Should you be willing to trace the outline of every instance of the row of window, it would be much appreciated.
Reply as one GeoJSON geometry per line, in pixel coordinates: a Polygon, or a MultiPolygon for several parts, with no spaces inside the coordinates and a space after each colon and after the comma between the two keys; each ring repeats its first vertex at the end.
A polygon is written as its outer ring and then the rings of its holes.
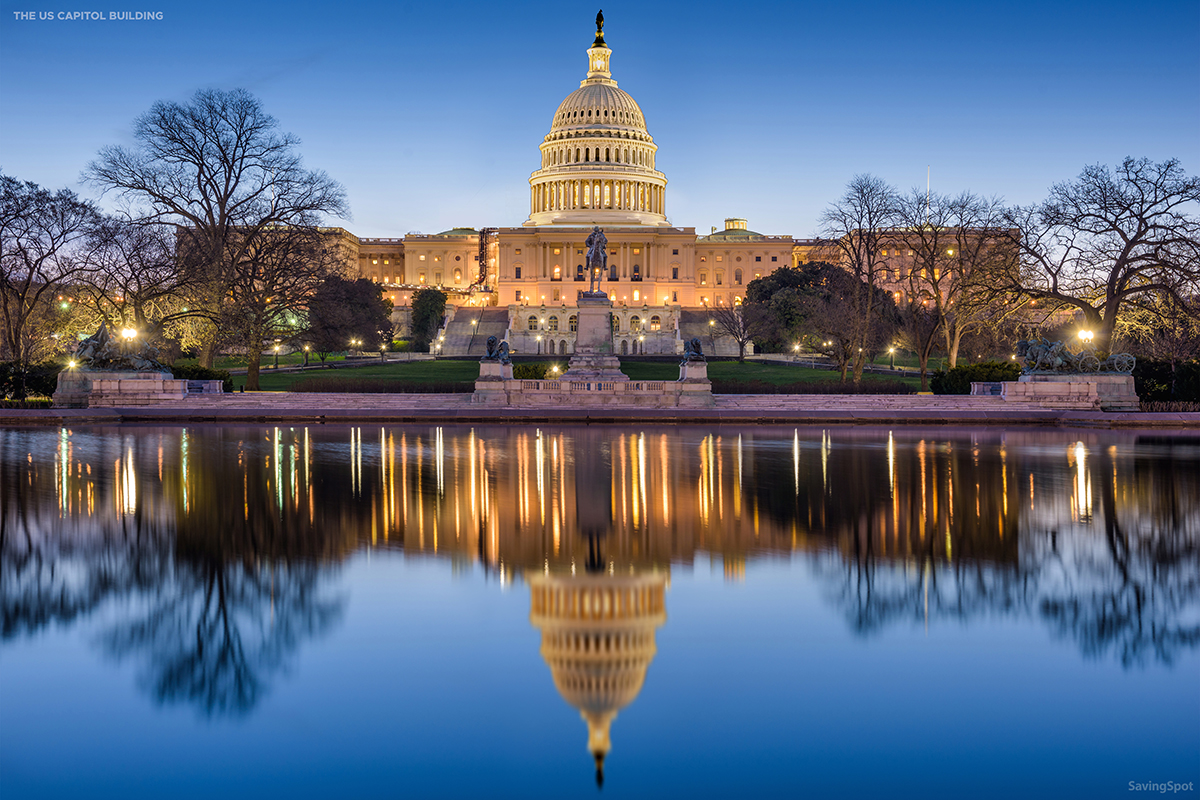
{"type": "MultiPolygon", "coordinates": [[[[529,296],[523,296],[522,289],[515,289],[515,302],[519,303],[532,301],[536,301],[536,298],[529,296]]],[[[561,302],[561,290],[554,287],[552,300],[555,304],[561,302]]],[[[635,289],[633,292],[633,302],[636,303],[642,302],[641,290],[635,289]]],[[[678,303],[678,291],[671,291],[670,302],[674,303],[678,303]]],[[[667,296],[665,294],[662,299],[665,305],[667,301],[667,296]]],[[[547,301],[544,295],[541,298],[543,305],[547,301]]],[[[648,296],[646,299],[651,300],[648,296]]]]}
{"type": "Polygon", "coordinates": [[[653,168],[653,160],[650,151],[637,148],[605,148],[578,147],[574,148],[567,147],[546,151],[543,167],[563,164],[580,163],[624,163],[653,168]]]}
{"type": "MultiPolygon", "coordinates": [[[[718,254],[715,258],[715,262],[722,262],[724,257],[718,254]]],[[[771,262],[777,262],[779,257],[774,255],[769,257],[771,262]]],[[[758,255],[753,258],[757,262],[762,262],[762,255],[758,255]]],[[[700,256],[699,261],[703,263],[707,262],[707,256],[700,256]]],[[[737,256],[735,260],[739,262],[743,261],[741,256],[737,256]]],[[[886,250],[884,254],[886,255],[886,250]]]]}
{"type": "MultiPolygon", "coordinates": [[[[548,331],[559,331],[560,319],[556,314],[544,319],[534,315],[530,315],[527,320],[527,331],[537,331],[541,329],[540,325],[545,324],[548,331]]],[[[643,331],[643,321],[640,316],[634,315],[629,320],[629,331],[638,332],[643,331]]],[[[648,331],[656,332],[661,330],[661,317],[653,314],[648,321],[648,331]]],[[[578,318],[575,314],[568,317],[569,331],[576,332],[578,328],[578,318]]],[[[613,333],[620,333],[620,318],[615,314],[612,318],[613,333]]]]}

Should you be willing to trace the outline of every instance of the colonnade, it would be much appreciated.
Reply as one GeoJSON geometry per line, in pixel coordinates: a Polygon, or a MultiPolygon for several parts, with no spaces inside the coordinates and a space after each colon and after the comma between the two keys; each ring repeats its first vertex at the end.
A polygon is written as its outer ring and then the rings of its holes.
{"type": "Polygon", "coordinates": [[[589,208],[631,210],[665,215],[665,187],[645,181],[601,179],[565,179],[542,182],[533,186],[531,194],[531,213],[589,208]]]}

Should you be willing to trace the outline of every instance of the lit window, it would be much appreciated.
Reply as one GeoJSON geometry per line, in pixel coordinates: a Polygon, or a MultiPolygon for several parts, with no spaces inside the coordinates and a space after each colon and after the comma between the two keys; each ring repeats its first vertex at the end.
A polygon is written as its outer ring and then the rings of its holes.
{"type": "Polygon", "coordinates": [[[555,255],[559,255],[561,253],[561,249],[559,248],[554,248],[553,250],[553,254],[555,255]]]}
{"type": "Polygon", "coordinates": [[[641,330],[641,317],[634,315],[630,320],[630,331],[637,332],[641,330]]]}
{"type": "Polygon", "coordinates": [[[425,261],[426,259],[426,255],[422,254],[423,255],[419,255],[419,260],[421,261],[425,261]]]}
{"type": "Polygon", "coordinates": [[[661,328],[661,318],[657,315],[650,317],[649,327],[650,331],[659,331],[661,328]]]}
{"type": "Polygon", "coordinates": [[[705,256],[701,256],[699,261],[703,263],[706,262],[706,258],[705,256]]]}
{"type": "Polygon", "coordinates": [[[569,330],[573,332],[577,331],[578,327],[578,319],[576,315],[570,316],[568,321],[569,325],[569,330]]]}
{"type": "Polygon", "coordinates": [[[743,281],[743,273],[741,269],[736,269],[734,275],[736,284],[741,285],[743,281]]]}
{"type": "Polygon", "coordinates": [[[723,260],[723,256],[719,255],[715,257],[717,262],[722,262],[723,260]]]}
{"type": "Polygon", "coordinates": [[[556,316],[550,316],[548,323],[548,330],[553,331],[559,331],[559,318],[556,316]]]}
{"type": "Polygon", "coordinates": [[[532,315],[527,318],[527,329],[530,331],[534,331],[538,330],[538,318],[532,315]]]}
{"type": "Polygon", "coordinates": [[[516,255],[520,255],[522,252],[520,248],[516,248],[515,251],[514,251],[516,255]]]}
{"type": "Polygon", "coordinates": [[[423,285],[426,281],[426,275],[424,272],[420,272],[422,273],[419,273],[419,277],[418,282],[423,285]]]}
{"type": "Polygon", "coordinates": [[[702,271],[699,275],[699,279],[700,285],[707,285],[707,273],[702,271]]]}
{"type": "Polygon", "coordinates": [[[635,303],[640,301],[640,291],[636,289],[635,289],[633,293],[633,298],[635,302],[635,303]]]}

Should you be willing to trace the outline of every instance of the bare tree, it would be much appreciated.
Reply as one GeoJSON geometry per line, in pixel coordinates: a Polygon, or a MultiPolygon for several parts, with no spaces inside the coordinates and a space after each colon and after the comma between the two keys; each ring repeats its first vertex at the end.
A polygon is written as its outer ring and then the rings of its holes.
{"type": "Polygon", "coordinates": [[[1200,292],[1200,219],[1195,212],[1200,201],[1200,177],[1186,175],[1176,158],[1155,164],[1149,160],[1126,158],[1114,172],[1104,165],[1089,166],[1073,181],[1054,185],[1045,203],[1008,210],[1006,226],[1020,231],[1015,243],[1022,258],[1006,275],[1007,287],[1028,296],[1078,310],[1095,335],[1095,346],[1101,351],[1109,350],[1118,321],[1127,306],[1154,312],[1156,298],[1164,294],[1181,301],[1200,292]]]}
{"type": "Polygon", "coordinates": [[[2,348],[8,357],[19,364],[15,395],[25,397],[25,373],[31,361],[48,354],[53,345],[47,336],[56,329],[54,307],[56,294],[72,286],[90,269],[87,261],[80,256],[79,246],[97,219],[95,208],[65,188],[53,193],[31,182],[23,182],[6,175],[0,175],[0,316],[3,322],[2,348]]]}
{"type": "Polygon", "coordinates": [[[210,288],[203,294],[211,324],[201,362],[211,367],[218,323],[238,314],[228,303],[234,284],[246,285],[247,276],[256,270],[255,252],[278,249],[278,239],[291,235],[307,238],[326,214],[349,216],[342,187],[323,172],[305,169],[297,152],[298,138],[278,131],[278,124],[251,94],[241,89],[226,92],[202,89],[187,104],[160,101],[134,123],[135,147],[106,146],[84,172],[84,179],[104,190],[120,193],[132,217],[148,221],[176,224],[183,266],[210,288]]]}
{"type": "Polygon", "coordinates": [[[94,320],[144,330],[152,326],[159,329],[189,314],[187,290],[191,287],[186,271],[181,269],[175,248],[175,233],[172,227],[154,223],[143,223],[115,217],[105,217],[89,233],[86,256],[92,266],[80,288],[80,298],[94,320]]]}
{"type": "Polygon", "coordinates": [[[752,306],[744,304],[716,305],[709,308],[709,314],[719,331],[737,342],[739,362],[744,362],[747,346],[767,329],[767,322],[761,309],[756,306],[752,306]]]}
{"type": "Polygon", "coordinates": [[[882,179],[864,174],[853,177],[841,199],[824,209],[820,219],[821,237],[829,242],[826,259],[839,264],[856,279],[845,299],[847,311],[857,320],[850,344],[853,361],[853,378],[855,383],[860,382],[867,356],[871,349],[872,331],[881,298],[876,290],[886,277],[886,260],[881,251],[897,219],[897,192],[882,179]]]}
{"type": "Polygon", "coordinates": [[[259,377],[264,343],[273,339],[291,339],[304,328],[303,319],[310,300],[328,277],[341,274],[342,264],[335,249],[327,246],[325,235],[319,229],[279,230],[277,237],[270,231],[257,237],[255,245],[244,252],[239,268],[226,285],[231,300],[223,325],[246,350],[248,361],[246,389],[259,390],[259,377]]]}
{"type": "MultiPolygon", "coordinates": [[[[986,199],[966,191],[953,197],[915,189],[898,202],[899,224],[895,241],[911,255],[904,269],[893,262],[893,269],[906,286],[908,303],[924,306],[923,312],[913,316],[922,320],[921,329],[931,317],[941,335],[950,368],[956,366],[958,353],[963,337],[988,325],[996,325],[1021,306],[1010,297],[996,293],[997,273],[1001,274],[1015,262],[1017,249],[1011,245],[1016,232],[1002,228],[1003,206],[998,199],[986,199]]],[[[917,354],[928,353],[928,348],[921,347],[917,354]]]]}

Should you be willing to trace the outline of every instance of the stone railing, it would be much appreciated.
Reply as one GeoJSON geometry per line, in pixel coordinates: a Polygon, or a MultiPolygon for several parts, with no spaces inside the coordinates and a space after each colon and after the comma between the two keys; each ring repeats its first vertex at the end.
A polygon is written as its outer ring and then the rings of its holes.
{"type": "Polygon", "coordinates": [[[706,381],[622,381],[549,379],[545,380],[505,379],[490,378],[477,381],[472,402],[489,405],[538,406],[552,407],[566,405],[593,407],[651,407],[666,408],[685,407],[700,408],[713,406],[712,386],[706,381]]]}

